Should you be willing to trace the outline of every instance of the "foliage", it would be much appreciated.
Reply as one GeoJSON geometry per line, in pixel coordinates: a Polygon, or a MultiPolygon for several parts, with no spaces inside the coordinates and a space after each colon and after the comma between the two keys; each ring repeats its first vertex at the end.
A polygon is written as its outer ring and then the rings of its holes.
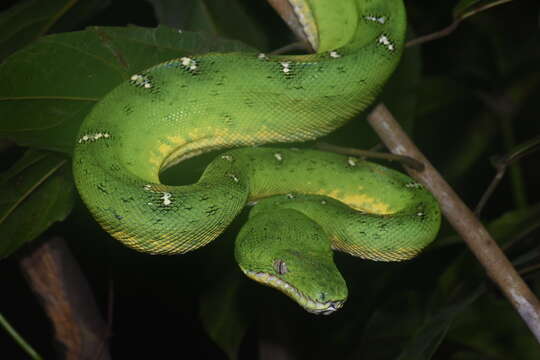
{"type": "MultiPolygon", "coordinates": [[[[27,320],[25,314],[42,312],[18,275],[15,261],[32,241],[53,234],[65,237],[85,270],[104,309],[108,279],[116,283],[112,356],[161,358],[194,352],[193,357],[254,359],[258,353],[271,358],[281,353],[299,359],[397,359],[402,360],[539,359],[540,348],[512,308],[486,278],[481,268],[449,227],[444,225],[437,242],[412,262],[394,264],[372,263],[336,253],[336,260],[349,286],[350,297],[344,308],[328,318],[307,314],[284,296],[247,280],[234,264],[232,246],[242,218],[210,246],[187,255],[172,257],[151,257],[125,249],[101,230],[77,198],[71,177],[69,159],[77,128],[92,106],[113,87],[139,70],[169,58],[211,51],[241,51],[255,47],[267,51],[294,41],[266,2],[204,0],[155,0],[126,2],[98,0],[31,0],[18,2],[0,14],[0,138],[3,157],[0,176],[0,259],[0,278],[4,286],[0,310],[45,358],[52,358],[52,334],[43,314],[27,320]]],[[[448,0],[438,2],[415,0],[406,2],[410,19],[410,38],[440,30],[456,20],[460,26],[448,36],[408,48],[401,65],[381,97],[435,165],[472,207],[481,197],[495,173],[489,159],[495,155],[508,155],[540,132],[535,100],[540,94],[538,7],[535,0],[510,1],[448,0]]],[[[535,273],[540,257],[534,240],[540,233],[540,203],[538,153],[531,150],[512,166],[488,202],[482,218],[496,239],[506,246],[510,257],[535,291],[540,289],[535,273]]],[[[378,141],[361,116],[323,141],[350,147],[370,148],[378,141]]],[[[213,154],[188,161],[164,173],[166,182],[187,183],[196,179],[213,154]]],[[[0,357],[19,358],[24,352],[3,333],[0,337],[0,357]]]]}

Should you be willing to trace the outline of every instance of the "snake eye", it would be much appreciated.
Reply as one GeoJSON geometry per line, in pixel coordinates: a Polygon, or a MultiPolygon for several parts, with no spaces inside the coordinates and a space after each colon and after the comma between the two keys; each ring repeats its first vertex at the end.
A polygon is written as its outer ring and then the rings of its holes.
{"type": "Polygon", "coordinates": [[[273,264],[273,267],[277,274],[282,275],[286,274],[289,271],[286,264],[283,260],[279,259],[276,259],[273,264]]]}

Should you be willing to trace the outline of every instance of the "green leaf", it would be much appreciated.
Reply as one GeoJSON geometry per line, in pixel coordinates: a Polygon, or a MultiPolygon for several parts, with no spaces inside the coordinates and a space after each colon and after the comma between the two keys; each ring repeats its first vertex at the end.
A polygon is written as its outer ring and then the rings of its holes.
{"type": "Polygon", "coordinates": [[[209,51],[248,51],[250,48],[236,41],[218,39],[210,36],[194,33],[182,32],[166,27],[151,29],[136,27],[119,28],[105,27],[94,27],[84,31],[46,36],[11,56],[0,66],[0,116],[3,120],[0,126],[0,137],[4,136],[21,145],[70,153],[80,124],[95,103],[114,87],[134,73],[166,60],[185,55],[205,53],[209,51]]]}
{"type": "MultiPolygon", "coordinates": [[[[536,228],[540,226],[540,202],[524,209],[511,210],[504,213],[496,219],[490,222],[486,227],[488,231],[499,244],[505,244],[513,240],[515,236],[520,234],[522,231],[536,228]]],[[[462,239],[457,235],[452,235],[439,239],[436,244],[439,247],[445,246],[451,244],[459,243],[464,244],[462,239]]]]}
{"type": "Polygon", "coordinates": [[[21,246],[37,237],[55,222],[64,220],[72,210],[74,199],[74,188],[71,176],[71,170],[68,160],[64,157],[53,153],[30,150],[7,171],[0,175],[0,235],[0,258],[7,257],[21,246]]]}
{"type": "Polygon", "coordinates": [[[212,340],[228,355],[229,359],[236,359],[238,354],[238,350],[247,328],[248,322],[245,311],[241,307],[239,298],[240,286],[243,280],[239,275],[237,270],[235,273],[216,283],[202,296],[200,306],[200,313],[205,330],[212,340]]]}
{"type": "Polygon", "coordinates": [[[21,2],[15,5],[6,11],[0,14],[0,59],[4,58],[18,49],[37,39],[39,37],[45,34],[56,21],[78,1],[76,0],[31,0],[21,2]]]}
{"type": "Polygon", "coordinates": [[[525,324],[505,298],[498,294],[487,293],[471,306],[465,309],[462,314],[458,317],[448,333],[448,342],[458,348],[460,347],[476,354],[475,359],[504,359],[535,360],[540,358],[540,351],[537,341],[525,324]]]}
{"type": "Polygon", "coordinates": [[[432,313],[428,315],[423,325],[417,330],[415,335],[409,341],[397,359],[400,360],[427,360],[431,359],[437,349],[446,336],[448,331],[456,317],[472,304],[485,290],[484,286],[480,286],[466,296],[462,297],[455,303],[438,308],[432,313]]]}
{"type": "MultiPolygon", "coordinates": [[[[87,25],[89,20],[90,22],[93,16],[98,14],[109,6],[110,6],[111,0],[77,0],[75,5],[68,10],[65,15],[58,19],[56,23],[51,28],[49,33],[58,33],[77,30],[87,25]]],[[[41,0],[46,1],[48,0],[41,0]]]]}
{"type": "Polygon", "coordinates": [[[512,240],[515,236],[520,234],[523,230],[532,229],[540,227],[540,203],[523,209],[519,209],[507,212],[489,224],[488,230],[500,244],[504,244],[512,240]]]}
{"type": "MultiPolygon", "coordinates": [[[[485,298],[491,295],[487,286],[485,272],[469,252],[460,247],[450,246],[449,236],[443,241],[437,241],[437,247],[407,265],[396,270],[394,278],[388,278],[383,281],[389,292],[376,294],[373,290],[369,293],[379,298],[380,303],[367,323],[364,332],[369,340],[379,337],[388,339],[389,343],[383,351],[386,356],[380,358],[392,358],[402,360],[430,360],[451,332],[459,337],[460,332],[453,329],[463,323],[470,324],[476,322],[476,326],[471,326],[467,333],[471,340],[466,343],[486,341],[481,352],[487,353],[492,341],[496,341],[496,336],[490,337],[479,331],[489,320],[471,320],[472,313],[481,312],[482,303],[491,303],[485,298]],[[394,347],[400,347],[399,354],[393,354],[394,350],[390,344],[392,338],[394,347]],[[413,279],[417,277],[417,281],[404,282],[403,279],[413,279]],[[478,332],[478,336],[473,336],[474,331],[478,332]]],[[[527,209],[508,212],[488,225],[488,229],[495,238],[508,240],[524,229],[537,229],[539,222],[540,203],[527,209]]],[[[519,328],[520,319],[515,314],[512,319],[508,316],[508,326],[519,328]]],[[[381,354],[381,349],[372,353],[367,352],[366,359],[375,354],[381,354]]],[[[453,241],[463,243],[460,239],[454,236],[453,241]]],[[[532,341],[527,340],[522,341],[529,346],[532,341]]],[[[511,350],[512,346],[497,346],[511,350]]],[[[508,304],[508,313],[513,313],[508,304]]],[[[497,334],[505,333],[502,329],[497,334]]]]}
{"type": "Polygon", "coordinates": [[[199,31],[242,41],[250,45],[260,48],[267,48],[267,39],[261,25],[254,17],[247,13],[245,7],[237,0],[230,0],[226,1],[218,0],[186,0],[182,1],[172,0],[146,0],[154,6],[159,23],[165,25],[185,30],[194,31],[199,31]]]}
{"type": "MultiPolygon", "coordinates": [[[[480,321],[485,306],[500,306],[495,304],[506,303],[497,295],[495,300],[488,298],[493,295],[487,290],[491,290],[486,284],[486,278],[483,270],[469,252],[465,251],[460,257],[455,257],[452,265],[447,267],[445,273],[439,276],[439,280],[432,294],[423,293],[426,298],[431,300],[423,306],[429,310],[424,317],[424,322],[415,332],[403,349],[398,360],[426,360],[431,358],[442,342],[451,333],[450,337],[457,338],[466,346],[462,346],[466,351],[480,353],[485,355],[476,354],[477,358],[482,358],[488,354],[493,355],[497,353],[491,350],[497,347],[502,351],[507,351],[513,346],[494,344],[499,338],[488,336],[477,330],[483,328],[490,320],[486,318],[480,321]],[[468,326],[466,336],[463,336],[463,328],[468,326]],[[481,346],[476,346],[475,341],[479,344],[485,341],[481,346]],[[471,325],[476,322],[475,326],[471,325]]],[[[508,240],[525,228],[538,228],[538,223],[540,204],[529,208],[514,211],[510,211],[488,224],[488,230],[495,238],[508,240]]],[[[497,323],[503,318],[508,323],[497,325],[502,329],[495,334],[504,333],[505,326],[516,327],[519,332],[526,333],[525,327],[511,309],[507,303],[507,312],[514,316],[506,314],[499,315],[496,310],[487,316],[493,317],[493,313],[497,313],[497,323]]],[[[520,341],[530,347],[534,342],[533,337],[520,341]]],[[[450,243],[448,238],[444,241],[439,242],[439,246],[450,243]]],[[[450,247],[446,246],[438,250],[446,253],[450,247]]],[[[511,336],[508,341],[514,341],[515,336],[511,336]]],[[[462,241],[455,237],[451,237],[457,241],[462,241]]],[[[454,344],[458,349],[460,344],[454,344]]],[[[432,266],[430,271],[435,271],[432,266]]]]}

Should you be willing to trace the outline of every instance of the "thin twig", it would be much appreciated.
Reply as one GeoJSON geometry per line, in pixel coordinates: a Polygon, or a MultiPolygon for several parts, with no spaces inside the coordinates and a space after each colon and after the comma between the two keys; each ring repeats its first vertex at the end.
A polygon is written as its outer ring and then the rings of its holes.
{"type": "Polygon", "coordinates": [[[540,343],[540,303],[520,276],[502,251],[485,228],[425,157],[412,142],[384,105],[379,104],[368,117],[368,121],[391,152],[412,157],[424,163],[426,169],[421,172],[406,167],[407,172],[414,178],[426,186],[438,200],[442,211],[449,222],[463,239],[485,269],[489,277],[497,284],[525,322],[536,338],[540,343]]]}
{"type": "Polygon", "coordinates": [[[334,152],[340,154],[356,156],[364,158],[374,158],[386,160],[391,161],[397,161],[414,169],[418,171],[422,171],[424,169],[424,165],[420,162],[413,158],[407,156],[403,156],[389,153],[383,153],[366,150],[362,150],[354,148],[343,147],[321,142],[315,144],[315,148],[326,151],[334,152]]]}
{"type": "Polygon", "coordinates": [[[502,246],[503,250],[507,251],[513,247],[526,237],[528,236],[535,231],[540,228],[540,222],[538,223],[534,223],[521,230],[520,232],[515,235],[507,242],[502,246]]]}
{"type": "Polygon", "coordinates": [[[266,0],[275,10],[293,32],[302,44],[302,48],[309,52],[313,52],[312,44],[310,44],[305,32],[304,27],[294,10],[292,5],[290,1],[286,0],[266,0]]]}
{"type": "Polygon", "coordinates": [[[487,202],[499,184],[506,173],[507,165],[499,162],[496,166],[496,173],[494,177],[486,190],[483,194],[476,207],[475,206],[474,214],[478,217],[481,213],[487,202]]]}
{"type": "Polygon", "coordinates": [[[414,39],[407,42],[406,45],[407,47],[419,45],[424,43],[445,37],[449,35],[454,32],[461,23],[465,19],[486,10],[491,8],[502,4],[511,2],[513,0],[499,0],[501,1],[492,2],[478,7],[468,12],[463,14],[457,18],[448,26],[443,29],[426,35],[420,36],[414,39]]]}
{"type": "MultiPolygon", "coordinates": [[[[496,174],[487,189],[482,196],[474,211],[476,216],[479,216],[485,205],[502,179],[510,165],[515,163],[522,158],[540,150],[540,135],[529,140],[510,149],[508,153],[504,155],[493,159],[492,162],[496,170],[496,174]]],[[[507,124],[511,124],[520,107],[516,104],[521,104],[524,96],[527,92],[522,91],[519,95],[515,93],[513,97],[508,94],[495,99],[483,93],[478,94],[484,103],[491,109],[493,113],[507,124]]],[[[532,76],[533,81],[527,80],[526,87],[537,83],[538,75],[532,76]]],[[[524,203],[523,200],[518,203],[524,203]]],[[[516,93],[515,89],[513,92],[516,93]]]]}
{"type": "Polygon", "coordinates": [[[407,42],[406,45],[408,47],[416,46],[424,43],[445,37],[449,35],[456,30],[456,29],[462,21],[464,19],[457,19],[447,27],[443,29],[426,35],[420,36],[407,42]]]}
{"type": "Polygon", "coordinates": [[[532,274],[534,272],[538,270],[540,270],[540,264],[535,264],[524,268],[520,270],[520,274],[523,276],[528,276],[532,274]]]}
{"type": "Polygon", "coordinates": [[[30,357],[31,359],[36,360],[41,360],[43,359],[24,339],[9,323],[0,312],[0,327],[3,327],[5,330],[30,357]]]}
{"type": "MultiPolygon", "coordinates": [[[[496,96],[483,92],[478,92],[477,96],[484,104],[490,112],[487,116],[500,118],[502,124],[509,126],[513,123],[523,104],[537,88],[540,81],[540,72],[535,72],[520,79],[507,88],[502,95],[496,96]]],[[[479,216],[483,208],[506,172],[508,166],[520,159],[540,149],[540,135],[530,140],[514,147],[504,156],[498,158],[492,163],[496,169],[496,174],[491,183],[479,202],[475,210],[475,214],[479,216]]],[[[493,130],[489,124],[488,131],[493,134],[493,130]]],[[[526,203],[523,199],[515,203],[526,203]]],[[[520,174],[516,177],[520,180],[520,174]]],[[[518,185],[518,190],[522,187],[518,185]]],[[[507,143],[511,143],[512,141],[507,141],[507,143]]]]}

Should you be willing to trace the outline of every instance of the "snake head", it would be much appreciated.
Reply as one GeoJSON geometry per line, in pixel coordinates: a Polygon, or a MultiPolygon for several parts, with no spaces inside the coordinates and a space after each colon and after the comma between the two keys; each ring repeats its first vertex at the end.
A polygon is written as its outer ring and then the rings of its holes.
{"type": "Polygon", "coordinates": [[[341,308],[347,297],[347,288],[345,282],[334,263],[330,241],[325,233],[319,225],[298,211],[289,209],[280,209],[267,212],[259,213],[251,218],[241,230],[236,241],[235,257],[242,271],[250,278],[264,285],[276,288],[291,298],[306,310],[311,313],[328,315],[341,308]]]}

